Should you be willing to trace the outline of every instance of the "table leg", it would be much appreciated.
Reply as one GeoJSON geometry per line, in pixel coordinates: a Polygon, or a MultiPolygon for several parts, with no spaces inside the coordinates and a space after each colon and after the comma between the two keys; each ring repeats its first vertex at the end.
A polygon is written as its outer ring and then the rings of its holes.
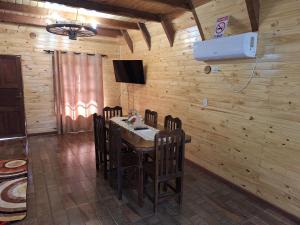
{"type": "Polygon", "coordinates": [[[139,152],[138,157],[139,157],[139,161],[138,164],[139,162],[138,168],[139,172],[138,173],[139,178],[138,179],[138,202],[140,207],[143,207],[144,203],[144,190],[143,177],[144,179],[143,170],[143,152],[139,152]]]}
{"type": "Polygon", "coordinates": [[[104,178],[106,181],[108,177],[108,173],[107,169],[108,171],[107,166],[107,150],[105,145],[103,153],[104,162],[103,171],[104,178]]]}

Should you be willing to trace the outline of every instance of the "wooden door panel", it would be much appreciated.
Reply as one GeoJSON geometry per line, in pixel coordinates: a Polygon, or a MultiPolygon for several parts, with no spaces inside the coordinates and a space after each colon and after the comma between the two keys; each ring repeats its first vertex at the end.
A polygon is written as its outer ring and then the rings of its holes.
{"type": "Polygon", "coordinates": [[[0,137],[11,137],[12,133],[14,135],[20,136],[17,133],[22,134],[22,125],[21,127],[22,120],[22,116],[19,111],[7,111],[5,112],[0,112],[0,137]]]}
{"type": "Polygon", "coordinates": [[[0,88],[19,88],[20,86],[20,80],[18,70],[17,60],[11,57],[3,58],[0,57],[0,67],[1,75],[0,84],[0,88]]]}
{"type": "Polygon", "coordinates": [[[16,56],[6,56],[0,55],[0,138],[6,137],[10,137],[25,136],[25,114],[24,110],[23,87],[21,69],[21,64],[20,57],[16,56]]]}
{"type": "Polygon", "coordinates": [[[12,89],[0,88],[0,106],[6,107],[9,106],[15,106],[19,107],[21,106],[22,98],[22,93],[20,93],[20,90],[15,88],[12,89]]]}

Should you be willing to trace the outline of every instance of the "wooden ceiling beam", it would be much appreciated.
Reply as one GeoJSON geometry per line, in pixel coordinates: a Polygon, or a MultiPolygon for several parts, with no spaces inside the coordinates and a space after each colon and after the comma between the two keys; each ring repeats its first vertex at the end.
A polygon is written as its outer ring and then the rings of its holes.
{"type": "Polygon", "coordinates": [[[254,32],[258,31],[259,27],[259,21],[260,5],[260,1],[258,0],[245,0],[249,17],[251,25],[252,31],[254,32]]]}
{"type": "Polygon", "coordinates": [[[153,2],[162,4],[167,5],[171,7],[181,8],[182,9],[190,11],[191,10],[190,5],[185,1],[187,0],[145,0],[143,1],[149,2],[153,2]]]}
{"type": "MultiPolygon", "coordinates": [[[[198,28],[199,33],[202,40],[205,40],[205,37],[203,29],[198,16],[195,9],[196,7],[193,2],[193,0],[188,0],[188,4],[189,4],[192,10],[192,13],[195,20],[196,24],[198,28]]],[[[203,4],[204,4],[208,2],[208,0],[203,0],[200,2],[203,4]]],[[[200,4],[199,1],[198,4],[200,4]]],[[[210,1],[212,0],[209,0],[210,1]]]]}
{"type": "MultiPolygon", "coordinates": [[[[213,0],[191,0],[195,8],[210,2],[213,0]]],[[[189,0],[187,0],[188,2],[189,4],[189,0]]]]}
{"type": "Polygon", "coordinates": [[[133,53],[134,49],[133,46],[133,42],[127,30],[121,30],[122,36],[123,34],[124,39],[132,53],[133,53]]]}
{"type": "Polygon", "coordinates": [[[111,19],[95,17],[96,18],[92,18],[88,19],[91,21],[94,20],[99,24],[97,25],[105,27],[110,28],[121,29],[138,30],[139,28],[136,23],[124,21],[111,19]]]}
{"type": "MultiPolygon", "coordinates": [[[[26,25],[40,27],[46,27],[47,24],[46,23],[45,19],[42,19],[29,16],[20,15],[9,13],[4,12],[0,12],[0,22],[12,23],[15,24],[22,25],[26,25]]],[[[97,28],[97,35],[101,36],[112,37],[116,37],[121,36],[121,34],[120,30],[111,29],[105,28],[97,28]]]]}
{"type": "Polygon", "coordinates": [[[161,21],[162,19],[161,23],[163,28],[165,32],[171,47],[173,47],[174,42],[175,38],[175,34],[176,32],[173,26],[173,25],[169,19],[165,16],[161,16],[161,21]]]}
{"type": "MultiPolygon", "coordinates": [[[[259,23],[260,5],[260,0],[245,0],[246,5],[250,21],[252,31],[254,32],[258,31],[259,27],[259,23]]],[[[204,39],[205,41],[205,36],[203,30],[198,16],[195,10],[195,8],[196,8],[209,2],[213,0],[187,0],[187,1],[190,6],[192,10],[193,15],[195,19],[196,24],[197,24],[200,35],[203,41],[204,39]]]]}
{"type": "MultiPolygon", "coordinates": [[[[75,13],[64,12],[53,10],[49,10],[44,8],[31,6],[27,5],[10,3],[8,2],[0,2],[0,9],[9,11],[23,13],[37,15],[41,16],[45,16],[45,17],[50,15],[54,12],[59,16],[63,18],[73,20],[77,17],[75,13]]],[[[95,21],[101,26],[109,28],[126,29],[132,29],[139,30],[139,28],[137,24],[136,23],[124,21],[105,18],[84,16],[87,22],[90,21],[95,21]]]]}
{"type": "MultiPolygon", "coordinates": [[[[47,0],[47,2],[55,3],[77,8],[83,8],[109,14],[122,16],[127,17],[134,18],[151,21],[160,22],[161,22],[160,17],[159,15],[143,11],[135,10],[133,9],[116,6],[105,4],[87,0],[47,0]]],[[[44,0],[38,0],[41,1],[46,1],[44,0]]]]}
{"type": "Polygon", "coordinates": [[[151,36],[145,24],[143,23],[138,23],[138,25],[145,41],[147,45],[149,50],[151,50],[151,36]]]}
{"type": "Polygon", "coordinates": [[[100,36],[112,37],[114,38],[120,36],[122,36],[122,32],[121,34],[120,30],[105,28],[99,28],[98,26],[97,31],[97,35],[100,36]]]}
{"type": "Polygon", "coordinates": [[[36,18],[34,17],[26,16],[15,14],[3,12],[0,12],[0,22],[12,23],[20,25],[27,25],[31,26],[44,27],[47,25],[45,21],[45,19],[36,18]]]}
{"type": "Polygon", "coordinates": [[[7,2],[0,2],[0,9],[5,10],[18,12],[23,13],[31,14],[44,15],[48,15],[50,12],[50,10],[45,8],[29,6],[30,5],[18,4],[7,2]]]}

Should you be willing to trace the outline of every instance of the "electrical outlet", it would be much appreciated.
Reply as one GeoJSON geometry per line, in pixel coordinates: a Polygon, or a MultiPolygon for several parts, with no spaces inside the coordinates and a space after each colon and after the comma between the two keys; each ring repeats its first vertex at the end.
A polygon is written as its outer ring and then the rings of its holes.
{"type": "Polygon", "coordinates": [[[202,107],[206,108],[207,106],[208,108],[208,98],[207,97],[203,99],[202,103],[202,107]]]}
{"type": "Polygon", "coordinates": [[[219,66],[217,65],[211,65],[211,73],[219,73],[221,71],[219,66]]]}

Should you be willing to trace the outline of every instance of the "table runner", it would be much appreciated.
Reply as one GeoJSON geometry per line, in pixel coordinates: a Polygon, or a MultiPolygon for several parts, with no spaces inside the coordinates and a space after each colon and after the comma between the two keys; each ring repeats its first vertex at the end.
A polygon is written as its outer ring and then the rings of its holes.
{"type": "Polygon", "coordinates": [[[150,129],[142,130],[134,130],[134,126],[130,124],[125,121],[121,121],[128,118],[126,117],[114,117],[110,119],[120,126],[136,134],[141,137],[145,140],[152,141],[154,141],[155,134],[159,132],[159,130],[145,124],[142,125],[149,128],[150,129]]]}

